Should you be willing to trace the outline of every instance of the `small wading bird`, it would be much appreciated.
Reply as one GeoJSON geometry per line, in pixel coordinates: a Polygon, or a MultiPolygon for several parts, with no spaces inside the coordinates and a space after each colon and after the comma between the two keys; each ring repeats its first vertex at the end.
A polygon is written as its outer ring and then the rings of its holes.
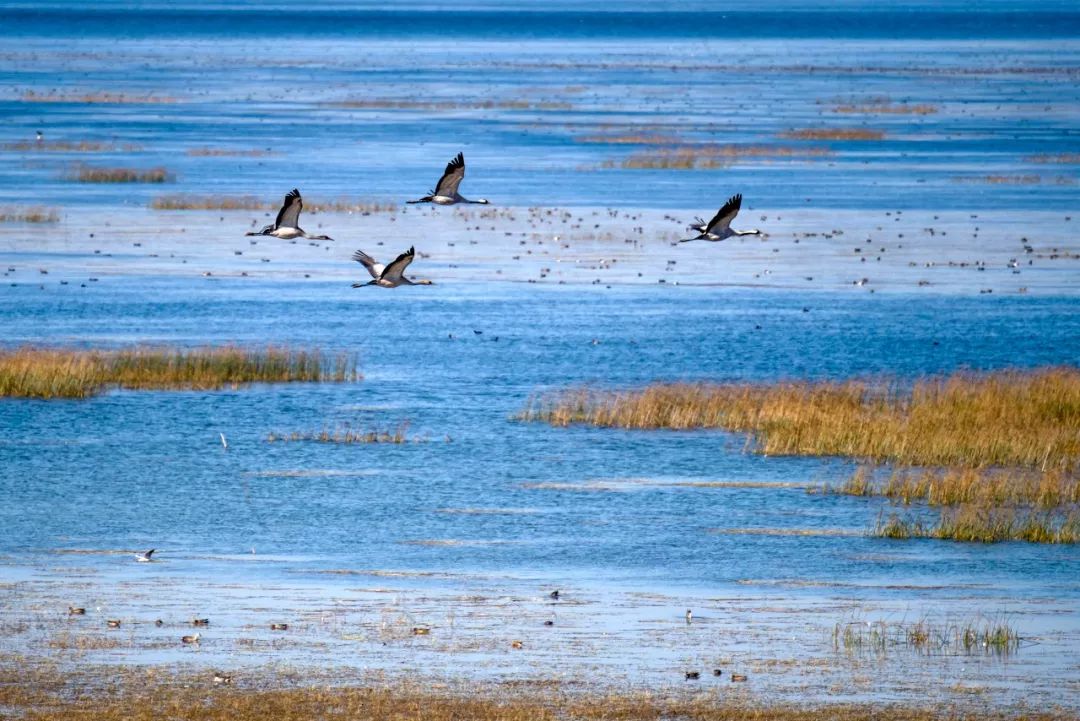
{"type": "Polygon", "coordinates": [[[151,549],[147,551],[142,553],[135,553],[134,555],[137,561],[147,563],[152,562],[152,555],[156,549],[151,549]]]}
{"type": "Polygon", "coordinates": [[[411,280],[404,276],[404,271],[414,258],[415,252],[411,246],[407,251],[401,254],[393,261],[387,265],[376,262],[373,258],[362,251],[358,250],[353,254],[353,259],[363,265],[374,279],[366,283],[359,282],[353,283],[352,287],[357,288],[372,285],[391,288],[403,285],[433,285],[431,280],[411,280]]]}
{"type": "Polygon", "coordinates": [[[201,633],[197,633],[193,635],[186,635],[181,637],[182,643],[187,644],[198,644],[201,637],[201,633]]]}
{"type": "Polygon", "coordinates": [[[760,235],[761,231],[756,229],[743,231],[730,229],[730,224],[740,210],[742,198],[741,194],[736,194],[727,201],[710,222],[706,223],[699,218],[697,225],[691,226],[691,229],[696,230],[701,234],[696,237],[678,241],[687,242],[695,240],[720,241],[733,236],[760,235]]]}
{"type": "Polygon", "coordinates": [[[452,205],[457,203],[490,204],[487,199],[470,200],[465,198],[458,193],[458,188],[465,174],[465,162],[461,152],[447,164],[445,171],[432,192],[428,195],[417,200],[407,201],[408,204],[424,203],[429,202],[441,205],[452,205]]]}
{"type": "Polygon", "coordinates": [[[299,216],[303,206],[302,199],[298,189],[294,189],[285,196],[283,205],[278,214],[274,223],[266,226],[257,232],[246,232],[246,236],[268,235],[282,239],[289,240],[301,237],[310,240],[334,240],[328,236],[322,235],[316,236],[310,235],[300,228],[298,222],[299,216]]]}

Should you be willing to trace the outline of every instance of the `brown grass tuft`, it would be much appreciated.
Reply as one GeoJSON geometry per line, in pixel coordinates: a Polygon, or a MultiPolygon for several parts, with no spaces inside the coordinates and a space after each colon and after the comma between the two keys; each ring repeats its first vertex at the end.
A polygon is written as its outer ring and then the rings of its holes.
{"type": "MultiPolygon", "coordinates": [[[[692,170],[711,169],[727,167],[738,161],[750,158],[770,160],[781,159],[823,157],[832,153],[826,148],[804,148],[785,146],[763,145],[722,145],[704,144],[702,145],[683,145],[638,152],[631,155],[618,163],[618,167],[626,169],[669,169],[692,170]]],[[[616,161],[604,161],[601,167],[606,168],[616,167],[616,161]]]]}
{"type": "Polygon", "coordinates": [[[338,444],[371,444],[388,443],[393,444],[416,443],[424,442],[425,439],[418,437],[408,438],[407,433],[409,424],[405,422],[392,431],[384,430],[356,431],[344,425],[333,430],[326,429],[316,432],[301,432],[285,433],[271,432],[267,438],[267,442],[294,442],[303,441],[338,444]]]}
{"type": "Polygon", "coordinates": [[[882,482],[874,482],[872,470],[862,466],[835,492],[858,496],[882,496],[907,504],[921,502],[931,506],[949,506],[963,504],[974,504],[999,506],[1024,504],[1049,509],[1080,503],[1080,476],[1058,469],[1045,471],[1021,468],[998,468],[896,469],[882,482]]]}
{"type": "Polygon", "coordinates": [[[90,351],[45,349],[26,347],[0,352],[0,397],[43,398],[84,398],[93,396],[113,387],[132,389],[191,389],[208,390],[253,383],[308,382],[345,382],[359,378],[354,358],[345,354],[329,359],[317,351],[298,351],[271,347],[261,350],[248,350],[231,346],[189,350],[158,348],[139,348],[115,351],[90,351]]]}
{"type": "Polygon", "coordinates": [[[134,95],[122,93],[99,92],[77,93],[61,93],[57,92],[39,93],[31,90],[24,93],[19,98],[24,102],[51,103],[111,104],[169,104],[178,102],[176,98],[168,96],[152,95],[134,95]]]}
{"type": "Polygon", "coordinates": [[[1080,511],[1072,510],[1067,512],[1039,511],[1022,508],[1000,508],[987,505],[967,504],[956,507],[943,509],[937,525],[927,525],[916,519],[904,518],[892,513],[884,523],[880,518],[873,532],[876,536],[895,539],[928,538],[965,542],[992,543],[1011,541],[1057,544],[1075,544],[1080,542],[1080,511]]]}
{"type": "Polygon", "coordinates": [[[937,106],[927,104],[918,104],[912,105],[905,103],[898,104],[885,101],[886,102],[874,102],[863,104],[848,104],[836,106],[832,112],[844,114],[891,114],[902,115],[906,114],[923,115],[934,114],[938,112],[937,106]]]}
{"type": "Polygon", "coordinates": [[[802,140],[882,140],[885,136],[884,131],[864,129],[803,129],[787,131],[779,136],[784,138],[802,140]]]}
{"type": "Polygon", "coordinates": [[[150,207],[156,210],[269,210],[271,205],[253,196],[205,196],[177,195],[159,196],[151,200],[150,207]]]}
{"type": "Polygon", "coordinates": [[[1041,154],[1027,157],[1024,159],[1028,162],[1047,164],[1076,164],[1080,163],[1080,153],[1059,153],[1057,154],[1041,154]]]}
{"type": "Polygon", "coordinates": [[[0,208],[0,223],[33,223],[37,224],[50,223],[54,223],[59,221],[59,216],[56,210],[52,208],[36,207],[29,207],[25,208],[0,208]]]}
{"type": "Polygon", "coordinates": [[[679,139],[675,136],[655,134],[635,133],[625,133],[623,134],[599,134],[576,136],[574,142],[586,144],[605,144],[618,145],[627,144],[650,145],[675,145],[679,143],[679,139]]]}
{"type": "Polygon", "coordinates": [[[104,168],[81,165],[75,167],[70,176],[71,179],[84,183],[163,183],[172,181],[173,177],[165,168],[161,167],[146,169],[122,168],[104,168]]]}
{"type": "MultiPolygon", "coordinates": [[[[156,210],[276,210],[280,207],[280,201],[270,202],[251,196],[202,196],[183,194],[157,196],[150,202],[150,207],[156,210]]],[[[310,201],[304,198],[304,210],[309,213],[334,212],[369,214],[383,212],[392,213],[397,211],[398,207],[396,203],[354,199],[342,199],[326,201],[310,201]]]]}
{"type": "Polygon", "coordinates": [[[6,143],[0,146],[4,150],[22,152],[79,152],[83,153],[134,152],[142,150],[141,146],[131,143],[119,144],[96,141],[48,141],[44,140],[38,141],[34,140],[6,143]]]}
{"type": "Polygon", "coordinates": [[[553,101],[499,100],[488,99],[482,100],[424,100],[385,98],[362,98],[331,102],[323,104],[329,107],[364,109],[412,110],[429,111],[456,110],[570,110],[574,107],[569,102],[553,101]]]}
{"type": "Polygon", "coordinates": [[[955,176],[952,178],[953,182],[962,183],[975,183],[997,185],[1032,185],[1041,183],[1041,177],[1037,175],[1017,175],[1013,176],[999,175],[987,175],[983,176],[955,176]]]}
{"type": "Polygon", "coordinates": [[[197,147],[195,148],[190,148],[186,151],[186,155],[193,157],[265,157],[275,154],[270,149],[238,149],[203,147],[197,147]]]}

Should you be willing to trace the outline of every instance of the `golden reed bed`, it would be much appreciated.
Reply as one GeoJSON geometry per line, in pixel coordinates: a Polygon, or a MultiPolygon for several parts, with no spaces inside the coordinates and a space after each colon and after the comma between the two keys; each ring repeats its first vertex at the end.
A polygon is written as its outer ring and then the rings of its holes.
{"type": "Polygon", "coordinates": [[[937,523],[928,523],[923,515],[894,513],[877,521],[873,534],[890,538],[931,538],[981,542],[1014,540],[1045,543],[1080,543],[1080,370],[1070,367],[974,373],[927,379],[902,387],[894,381],[792,382],[769,384],[656,384],[631,391],[569,390],[533,400],[521,418],[564,426],[577,423],[632,429],[722,429],[750,433],[755,450],[766,455],[841,456],[894,467],[886,478],[872,464],[861,467],[845,484],[823,490],[857,496],[882,496],[898,504],[939,508],[937,523]]]}
{"type": "Polygon", "coordinates": [[[1072,470],[1080,457],[1080,368],[1064,367],[1026,371],[1014,370],[982,374],[964,373],[922,380],[903,390],[889,380],[833,382],[792,381],[769,384],[708,384],[660,383],[629,391],[573,389],[533,400],[521,417],[564,426],[575,423],[632,429],[689,429],[712,428],[753,433],[757,451],[769,455],[803,455],[840,456],[917,465],[978,467],[1003,466],[1072,470]]]}
{"type": "Polygon", "coordinates": [[[358,378],[355,359],[345,353],[330,358],[319,352],[270,347],[254,350],[226,346],[195,349],[145,348],[111,351],[45,349],[29,347],[0,351],[0,396],[31,398],[87,398],[112,388],[141,389],[215,389],[253,383],[307,382],[325,381],[344,382],[358,378]]]}

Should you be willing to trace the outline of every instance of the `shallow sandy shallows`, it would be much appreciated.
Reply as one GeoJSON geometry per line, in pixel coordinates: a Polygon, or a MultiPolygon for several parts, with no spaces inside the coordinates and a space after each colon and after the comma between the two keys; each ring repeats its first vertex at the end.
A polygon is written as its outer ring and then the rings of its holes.
{"type": "Polygon", "coordinates": [[[1080,288],[1080,243],[1071,216],[1060,213],[841,211],[805,209],[756,209],[748,200],[733,226],[740,229],[760,228],[767,235],[710,242],[678,243],[697,214],[710,218],[715,209],[675,212],[581,208],[559,209],[480,207],[437,208],[409,206],[368,215],[339,213],[307,214],[301,219],[308,232],[329,234],[335,241],[284,241],[269,237],[245,237],[243,233],[272,220],[269,213],[241,211],[68,210],[57,223],[0,225],[0,250],[5,282],[40,284],[66,282],[76,287],[90,277],[144,275],[234,276],[363,280],[371,279],[349,257],[359,247],[384,263],[412,245],[419,252],[409,274],[441,283],[504,281],[572,285],[645,284],[720,285],[808,290],[849,288],[856,292],[1075,294],[1080,288]]]}
{"type": "Polygon", "coordinates": [[[1054,602],[1016,604],[1007,595],[980,599],[980,605],[1011,609],[1010,613],[987,618],[971,612],[971,596],[989,589],[972,587],[882,585],[872,582],[824,584],[810,590],[797,581],[745,579],[737,593],[721,597],[680,590],[651,593],[592,588],[587,579],[570,580],[553,599],[550,584],[512,575],[432,574],[384,569],[349,569],[291,574],[285,580],[255,584],[208,582],[197,568],[209,563],[244,573],[245,564],[287,565],[287,559],[248,557],[172,557],[153,564],[136,564],[126,556],[51,555],[64,569],[64,580],[44,580],[62,569],[29,571],[25,579],[0,585],[3,636],[0,651],[48,668],[91,668],[102,663],[186,667],[198,674],[222,669],[248,686],[260,685],[266,669],[302,670],[296,678],[459,684],[465,681],[561,685],[584,692],[647,689],[664,694],[719,693],[732,699],[808,703],[864,702],[1020,708],[1023,704],[1076,706],[1073,671],[1060,665],[1076,635],[1044,630],[1069,610],[1054,602]],[[1019,645],[1007,651],[957,644],[955,632],[1001,622],[1025,629],[1019,645]],[[932,600],[933,614],[917,615],[909,608],[913,596],[932,600]],[[913,644],[910,633],[928,628],[931,644],[913,644]],[[749,677],[743,686],[731,684],[733,673],[749,677]],[[700,672],[700,683],[688,684],[686,672],[700,672]],[[68,613],[71,604],[87,609],[84,616],[68,613]],[[856,600],[862,594],[876,594],[874,603],[856,600]],[[199,632],[197,644],[180,640],[199,632]],[[207,619],[209,625],[193,626],[192,619],[207,619]]]}

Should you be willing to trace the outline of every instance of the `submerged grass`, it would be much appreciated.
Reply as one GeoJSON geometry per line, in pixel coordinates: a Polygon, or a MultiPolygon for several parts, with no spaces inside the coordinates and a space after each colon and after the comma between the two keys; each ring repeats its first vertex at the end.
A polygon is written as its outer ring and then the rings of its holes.
{"type": "Polygon", "coordinates": [[[39,224],[54,223],[59,221],[59,215],[55,209],[42,207],[28,207],[24,208],[0,208],[0,223],[30,223],[39,224]]]}
{"type": "Polygon", "coordinates": [[[1055,544],[1074,544],[1080,542],[1080,511],[1036,511],[1031,509],[1010,507],[1003,508],[976,504],[965,504],[957,507],[944,509],[936,525],[927,525],[920,520],[904,517],[894,513],[884,520],[880,517],[871,535],[883,538],[897,539],[928,538],[963,542],[994,543],[1009,541],[1055,544]]]}
{"type": "Polygon", "coordinates": [[[845,104],[834,107],[832,112],[843,114],[854,114],[923,115],[934,114],[939,111],[935,105],[923,104],[893,103],[885,101],[883,102],[872,102],[861,104],[845,104]]]}
{"type": "Polygon", "coordinates": [[[1037,175],[1015,175],[1011,176],[1001,175],[987,175],[983,176],[956,176],[952,178],[953,182],[962,183],[970,183],[996,185],[1032,185],[1041,183],[1042,179],[1037,175]]]}
{"type": "Polygon", "coordinates": [[[1055,154],[1042,154],[1026,157],[1025,160],[1029,162],[1045,164],[1080,164],[1080,153],[1059,153],[1055,154]]]}
{"type": "Polygon", "coordinates": [[[323,104],[329,107],[360,109],[416,110],[425,111],[470,110],[572,110],[573,106],[570,102],[556,101],[530,101],[518,99],[502,100],[489,99],[475,100],[422,100],[395,98],[364,98],[362,99],[348,99],[323,104]]]}
{"type": "Polygon", "coordinates": [[[111,388],[142,389],[194,389],[207,390],[253,383],[306,382],[326,381],[345,382],[359,377],[354,358],[344,353],[330,359],[318,351],[300,351],[273,347],[257,350],[226,346],[195,349],[143,348],[113,351],[60,350],[25,347],[0,352],[0,397],[41,398],[88,398],[111,388]]]}
{"type": "Polygon", "coordinates": [[[109,142],[93,141],[56,141],[34,140],[5,143],[0,148],[7,151],[26,152],[68,152],[91,153],[124,152],[136,152],[142,150],[141,146],[131,143],[118,144],[109,142]]]}
{"type": "Polygon", "coordinates": [[[768,160],[775,159],[807,158],[826,156],[832,154],[827,148],[812,148],[771,145],[700,144],[665,147],[634,153],[618,162],[611,160],[604,162],[600,167],[607,168],[620,167],[624,169],[675,169],[688,170],[711,169],[727,167],[738,161],[751,158],[768,160]]]}
{"type": "Polygon", "coordinates": [[[24,102],[51,103],[111,104],[169,104],[178,102],[176,98],[170,96],[154,95],[137,95],[122,93],[105,92],[63,93],[58,92],[40,93],[30,90],[20,95],[20,100],[24,102]]]}
{"type": "Polygon", "coordinates": [[[205,147],[196,147],[187,149],[186,155],[193,157],[265,157],[275,154],[270,149],[240,149],[205,147]]]}
{"type": "Polygon", "coordinates": [[[407,435],[408,423],[403,423],[393,430],[377,430],[357,431],[345,426],[332,430],[326,429],[316,432],[297,432],[287,433],[271,432],[267,437],[267,442],[299,442],[303,441],[339,444],[371,444],[388,443],[393,444],[416,443],[425,442],[424,438],[416,437],[410,439],[407,435]]]}
{"type": "Polygon", "coordinates": [[[865,129],[799,129],[782,133],[780,137],[791,139],[808,140],[882,140],[885,136],[884,131],[865,129]]]}
{"type": "Polygon", "coordinates": [[[161,166],[147,169],[140,169],[123,167],[107,168],[78,165],[72,171],[69,178],[84,183],[163,183],[172,181],[173,177],[169,171],[161,166]]]}
{"type": "Polygon", "coordinates": [[[896,648],[907,648],[926,655],[940,654],[963,655],[1007,655],[1019,650],[1021,639],[1019,634],[1005,619],[991,620],[977,618],[965,622],[939,624],[925,618],[913,623],[878,621],[871,622],[855,621],[835,625],[832,636],[834,649],[848,652],[868,650],[877,653],[885,653],[896,648]]]}
{"type": "Polygon", "coordinates": [[[1015,505],[1028,505],[1049,509],[1080,503],[1080,476],[1058,469],[1045,471],[1020,468],[940,468],[924,469],[904,468],[894,469],[886,479],[877,481],[872,467],[859,467],[844,484],[828,491],[855,496],[882,496],[907,504],[923,502],[931,506],[947,506],[963,504],[977,504],[994,506],[1015,505]]]}
{"type": "Polygon", "coordinates": [[[532,400],[520,417],[565,426],[576,423],[632,429],[685,429],[714,428],[753,433],[756,449],[763,454],[842,456],[917,465],[974,467],[1001,466],[1072,470],[1080,459],[1080,370],[1069,366],[978,374],[961,372],[945,377],[920,380],[905,390],[888,381],[811,382],[804,381],[767,384],[699,384],[661,383],[630,391],[573,389],[532,400]]]}

